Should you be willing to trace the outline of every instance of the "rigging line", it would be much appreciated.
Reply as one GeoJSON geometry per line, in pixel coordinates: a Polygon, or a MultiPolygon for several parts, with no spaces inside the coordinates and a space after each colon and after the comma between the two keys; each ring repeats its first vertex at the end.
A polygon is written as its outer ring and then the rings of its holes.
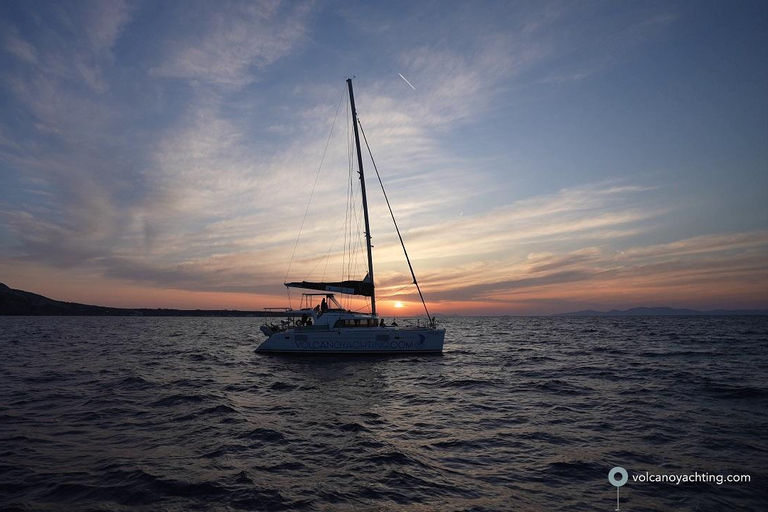
{"type": "Polygon", "coordinates": [[[346,185],[347,202],[345,211],[344,232],[344,245],[342,254],[341,269],[341,273],[342,281],[344,278],[344,273],[347,250],[347,233],[349,218],[349,191],[352,173],[350,136],[349,124],[350,124],[349,100],[347,98],[346,111],[347,118],[346,123],[346,138],[348,162],[348,181],[346,185]]]}
{"type": "MultiPolygon", "coordinates": [[[[325,266],[327,269],[327,263],[329,259],[332,250],[343,228],[343,225],[337,232],[336,236],[333,240],[331,245],[324,257],[318,259],[313,267],[307,275],[304,281],[309,281],[313,273],[318,266],[323,260],[327,261],[325,266]]],[[[320,281],[324,281],[325,270],[320,280],[320,281]]]]}
{"type": "Polygon", "coordinates": [[[349,279],[353,279],[352,275],[356,275],[358,267],[357,251],[361,244],[359,234],[361,221],[360,214],[357,208],[357,182],[353,177],[350,185],[351,189],[350,196],[350,204],[349,247],[349,257],[347,263],[347,275],[349,279]]]}
{"type": "MultiPolygon", "coordinates": [[[[352,191],[352,195],[350,219],[350,259],[348,263],[348,273],[349,279],[355,279],[360,274],[359,259],[359,255],[363,253],[362,237],[360,235],[361,231],[363,234],[361,212],[358,208],[358,204],[357,200],[360,184],[354,177],[351,183],[352,191]]],[[[365,269],[362,274],[366,275],[365,269]]]]}
{"type": "MultiPolygon", "coordinates": [[[[355,189],[351,188],[350,205],[349,245],[349,253],[347,263],[347,272],[348,278],[351,278],[352,272],[356,258],[356,248],[357,250],[355,234],[359,223],[355,206],[355,189]]],[[[351,186],[354,187],[354,182],[351,182],[351,186]]]]}
{"type": "Polygon", "coordinates": [[[342,276],[348,276],[348,271],[349,261],[351,257],[351,251],[352,243],[351,232],[352,220],[351,216],[352,210],[351,204],[352,200],[352,175],[353,171],[350,166],[347,186],[347,207],[345,223],[345,250],[342,271],[342,276]]]}
{"type": "Polygon", "coordinates": [[[407,284],[398,289],[394,292],[387,296],[379,298],[379,300],[383,300],[388,299],[395,296],[396,295],[401,291],[407,287],[411,285],[409,284],[407,284]]]}
{"type": "Polygon", "coordinates": [[[290,270],[295,254],[298,243],[307,217],[308,211],[310,206],[323,164],[329,145],[330,140],[334,130],[335,125],[338,115],[344,94],[344,91],[342,91],[332,125],[318,169],[307,204],[302,221],[299,232],[297,236],[287,270],[284,278],[284,282],[287,281],[290,270]]]}
{"type": "Polygon", "coordinates": [[[430,325],[435,325],[430,315],[420,287],[418,283],[409,257],[402,237],[392,209],[376,164],[362,126],[362,124],[358,118],[358,123],[370,157],[384,196],[386,202],[399,238],[413,279],[413,283],[416,287],[425,310],[430,325]]]}
{"type": "MultiPolygon", "coordinates": [[[[347,204],[347,212],[345,238],[346,242],[345,249],[345,260],[342,269],[342,275],[347,279],[352,279],[352,274],[351,267],[353,263],[354,254],[353,250],[354,246],[355,206],[355,187],[356,181],[355,177],[354,140],[350,127],[352,123],[352,111],[351,104],[348,99],[347,106],[348,106],[347,115],[348,173],[347,204]]],[[[349,298],[346,297],[347,305],[349,305],[349,298]]]]}
{"type": "Polygon", "coordinates": [[[353,191],[352,187],[353,179],[353,170],[351,165],[348,170],[347,197],[347,208],[345,214],[345,242],[341,273],[343,278],[349,278],[349,268],[352,252],[352,239],[351,235],[353,222],[352,217],[353,191]]]}
{"type": "Polygon", "coordinates": [[[359,312],[370,308],[370,301],[366,301],[366,304],[354,310],[351,311],[353,312],[359,312]]]}
{"type": "Polygon", "coordinates": [[[356,177],[355,169],[357,165],[357,161],[354,157],[354,139],[350,137],[349,153],[350,175],[349,204],[348,202],[349,214],[349,235],[348,256],[346,268],[346,273],[347,279],[359,279],[359,269],[358,250],[362,250],[362,243],[359,234],[361,230],[361,219],[357,201],[359,194],[360,184],[356,177]]]}
{"type": "Polygon", "coordinates": [[[345,226],[341,226],[335,237],[330,249],[329,250],[326,256],[325,261],[326,259],[325,264],[323,272],[321,279],[323,282],[327,271],[327,267],[330,259],[330,254],[332,249],[336,242],[344,227],[345,226]]]}
{"type": "MultiPolygon", "coordinates": [[[[345,223],[341,225],[334,238],[324,258],[318,259],[309,274],[306,280],[308,281],[310,277],[318,266],[321,261],[326,260],[320,282],[324,281],[330,259],[330,255],[335,245],[335,244],[345,227],[346,221],[345,218],[345,223]]],[[[349,139],[349,109],[345,108],[347,116],[346,129],[346,138],[349,139]]],[[[349,154],[349,142],[347,139],[348,152],[349,154]]],[[[347,104],[349,101],[347,97],[347,104]]]]}

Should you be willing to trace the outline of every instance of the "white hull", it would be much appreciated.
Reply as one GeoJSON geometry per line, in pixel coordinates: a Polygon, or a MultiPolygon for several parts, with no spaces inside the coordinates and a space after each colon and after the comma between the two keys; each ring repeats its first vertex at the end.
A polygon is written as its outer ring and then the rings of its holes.
{"type": "Polygon", "coordinates": [[[271,334],[255,351],[264,353],[327,354],[389,354],[412,353],[442,353],[445,333],[445,329],[419,328],[369,327],[365,328],[343,328],[327,329],[297,328],[271,334]]]}

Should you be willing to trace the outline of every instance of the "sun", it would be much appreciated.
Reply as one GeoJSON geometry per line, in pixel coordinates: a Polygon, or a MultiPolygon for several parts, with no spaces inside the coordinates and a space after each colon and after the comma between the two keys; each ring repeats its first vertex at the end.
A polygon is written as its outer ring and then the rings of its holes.
{"type": "Polygon", "coordinates": [[[396,308],[402,308],[406,306],[401,302],[397,301],[394,306],[396,308]]]}

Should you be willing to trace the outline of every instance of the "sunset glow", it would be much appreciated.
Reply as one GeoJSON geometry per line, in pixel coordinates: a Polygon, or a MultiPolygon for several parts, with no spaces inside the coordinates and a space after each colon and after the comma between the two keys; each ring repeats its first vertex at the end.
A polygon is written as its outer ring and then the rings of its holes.
{"type": "MultiPolygon", "coordinates": [[[[697,3],[489,3],[480,10],[465,2],[332,4],[295,2],[169,3],[100,2],[4,2],[1,7],[0,67],[0,282],[60,300],[122,307],[244,309],[297,305],[301,291],[285,292],[285,280],[364,278],[362,227],[345,228],[349,174],[343,80],[354,74],[357,108],[431,314],[546,314],[576,310],[663,306],[708,309],[768,308],[768,75],[765,57],[768,12],[765,2],[715,3],[703,10],[697,3]]],[[[377,289],[382,314],[424,314],[372,167],[366,162],[377,289]]]]}

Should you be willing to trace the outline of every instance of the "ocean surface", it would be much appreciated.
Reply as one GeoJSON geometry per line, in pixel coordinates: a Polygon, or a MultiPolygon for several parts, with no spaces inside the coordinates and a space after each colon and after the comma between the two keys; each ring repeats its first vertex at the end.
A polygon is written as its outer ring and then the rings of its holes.
{"type": "Polygon", "coordinates": [[[115,510],[402,511],[615,510],[617,493],[606,477],[613,466],[626,467],[631,479],[620,491],[620,508],[627,511],[672,510],[695,511],[766,510],[768,494],[768,317],[503,318],[450,318],[441,322],[448,332],[443,356],[342,358],[265,356],[253,352],[261,338],[257,318],[0,317],[0,510],[115,510]],[[750,475],[749,483],[639,483],[631,478],[644,473],[750,475]]]}

